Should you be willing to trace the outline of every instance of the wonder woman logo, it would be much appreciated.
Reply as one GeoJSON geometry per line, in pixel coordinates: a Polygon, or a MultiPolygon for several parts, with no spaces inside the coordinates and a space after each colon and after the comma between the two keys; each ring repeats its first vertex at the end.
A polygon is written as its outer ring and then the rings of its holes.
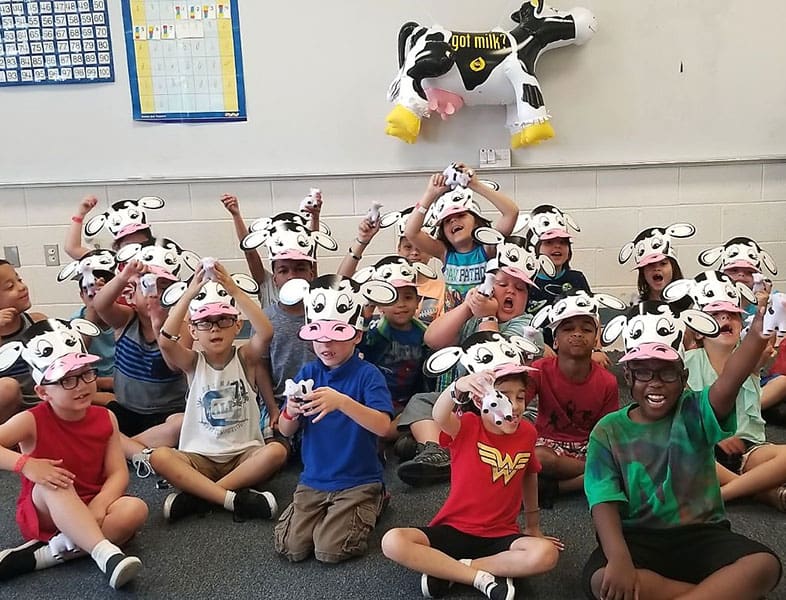
{"type": "Polygon", "coordinates": [[[525,468],[532,454],[528,452],[522,452],[518,453],[513,457],[507,454],[503,456],[499,450],[491,446],[478,442],[477,444],[480,461],[491,466],[492,482],[496,482],[500,477],[504,477],[504,484],[507,485],[516,472],[525,468]]]}

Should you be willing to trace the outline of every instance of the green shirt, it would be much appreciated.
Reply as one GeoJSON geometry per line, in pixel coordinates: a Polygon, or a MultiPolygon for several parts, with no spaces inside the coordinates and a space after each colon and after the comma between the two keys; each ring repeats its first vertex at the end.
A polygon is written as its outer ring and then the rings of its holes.
{"type": "MultiPolygon", "coordinates": [[[[736,410],[737,428],[735,435],[745,440],[757,443],[762,443],[766,442],[765,422],[761,414],[761,389],[758,377],[750,376],[744,382],[737,396],[735,406],[736,410]]],[[[714,370],[704,349],[696,349],[685,352],[685,366],[689,369],[688,386],[697,391],[713,384],[718,377],[718,373],[714,370]]]]}
{"type": "Polygon", "coordinates": [[[685,389],[672,414],[654,423],[638,423],[630,420],[629,413],[636,403],[607,415],[600,420],[590,435],[586,464],[584,485],[590,508],[600,503],[617,502],[624,527],[668,528],[692,524],[719,522],[726,518],[715,469],[714,446],[721,440],[733,434],[737,425],[733,412],[720,424],[709,402],[709,387],[700,392],[685,389]]]}

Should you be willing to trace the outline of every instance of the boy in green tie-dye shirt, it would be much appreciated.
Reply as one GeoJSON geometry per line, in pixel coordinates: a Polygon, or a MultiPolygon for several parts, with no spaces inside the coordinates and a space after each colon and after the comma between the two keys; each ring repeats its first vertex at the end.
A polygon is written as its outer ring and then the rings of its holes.
{"type": "Polygon", "coordinates": [[[625,363],[625,375],[634,403],[601,419],[590,436],[584,485],[600,545],[589,558],[584,570],[584,586],[588,599],[676,598],[690,593],[713,598],[760,598],[777,585],[781,569],[780,561],[768,547],[729,531],[715,470],[713,448],[718,441],[733,434],[736,426],[734,407],[737,390],[756,364],[766,342],[761,330],[762,316],[760,311],[744,342],[731,358],[715,384],[699,393],[685,389],[687,377],[680,354],[668,344],[649,341],[630,348],[620,361],[625,363]]]}

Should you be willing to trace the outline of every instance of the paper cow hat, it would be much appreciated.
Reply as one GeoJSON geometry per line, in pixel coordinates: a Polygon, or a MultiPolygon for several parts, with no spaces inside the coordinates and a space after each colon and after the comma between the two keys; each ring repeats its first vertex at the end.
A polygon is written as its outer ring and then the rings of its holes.
{"type": "Polygon", "coordinates": [[[99,361],[101,357],[87,353],[81,335],[98,336],[101,330],[89,320],[77,318],[70,321],[55,319],[47,319],[33,323],[24,333],[22,341],[9,342],[0,347],[0,372],[8,369],[20,356],[30,366],[33,379],[38,384],[58,381],[75,369],[99,361]]]}
{"type": "Polygon", "coordinates": [[[137,243],[126,245],[118,251],[116,257],[118,262],[128,262],[132,260],[138,260],[147,266],[148,272],[173,281],[177,281],[184,265],[195,272],[201,259],[196,253],[182,248],[174,241],[166,237],[162,237],[142,244],[137,243]]]}
{"type": "MultiPolygon", "coordinates": [[[[249,229],[249,233],[275,228],[277,223],[283,223],[287,222],[296,223],[304,227],[308,228],[310,224],[310,218],[301,213],[285,211],[277,214],[271,217],[262,217],[253,221],[249,229]]],[[[320,221],[319,226],[319,231],[328,235],[332,234],[329,228],[324,222],[320,221]]]]}
{"type": "MultiPolygon", "coordinates": [[[[411,206],[400,211],[391,211],[380,216],[380,228],[386,228],[395,225],[395,233],[397,241],[405,235],[406,224],[415,207],[411,206]]],[[[421,229],[426,233],[432,237],[436,237],[438,231],[434,221],[434,215],[431,211],[426,213],[421,229]]]]}
{"type": "Polygon", "coordinates": [[[506,364],[522,365],[527,355],[536,355],[541,351],[535,343],[521,336],[511,336],[507,338],[498,332],[483,331],[472,334],[459,346],[450,346],[436,351],[428,358],[424,365],[424,372],[432,377],[447,371],[459,363],[470,373],[493,369],[506,364]]]}
{"type": "Polygon", "coordinates": [[[614,317],[606,326],[601,335],[601,340],[605,346],[609,344],[622,334],[625,353],[618,362],[649,359],[653,358],[672,361],[682,360],[684,351],[683,343],[686,326],[708,337],[714,337],[719,333],[719,326],[713,317],[699,310],[690,308],[692,302],[690,298],[686,297],[678,301],[669,303],[662,301],[644,301],[630,308],[627,314],[614,317]]]}
{"type": "Polygon", "coordinates": [[[105,283],[114,277],[117,266],[116,255],[114,251],[106,249],[95,249],[82,256],[78,261],[74,261],[66,265],[57,276],[58,283],[68,280],[78,280],[81,288],[90,298],[96,294],[96,278],[103,278],[105,283]]]}
{"type": "MultiPolygon", "coordinates": [[[[236,301],[221,284],[207,279],[196,296],[189,303],[189,320],[194,321],[202,320],[212,316],[236,316],[240,314],[236,306],[236,301]]],[[[188,286],[186,282],[177,282],[166,289],[161,296],[161,304],[166,307],[175,305],[185,292],[188,286]]],[[[258,284],[250,277],[241,273],[235,273],[230,276],[242,290],[250,295],[258,292],[258,284]]]]}
{"type": "Polygon", "coordinates": [[[437,275],[435,271],[423,263],[418,262],[412,263],[405,258],[395,255],[389,255],[381,259],[373,266],[360,269],[354,274],[353,279],[361,283],[372,279],[387,282],[397,288],[412,286],[416,287],[421,283],[423,278],[428,279],[436,279],[437,275]]]}
{"type": "Polygon", "coordinates": [[[582,290],[574,289],[556,300],[552,305],[542,308],[534,317],[531,324],[534,327],[540,327],[547,324],[554,331],[561,322],[573,317],[584,316],[592,318],[599,327],[600,323],[599,311],[601,306],[618,310],[622,310],[627,307],[626,303],[612,295],[600,293],[590,294],[582,290]]]}
{"type": "Polygon", "coordinates": [[[705,250],[698,255],[698,262],[703,266],[710,266],[720,260],[719,270],[724,271],[734,268],[747,268],[760,273],[763,267],[767,268],[773,275],[777,275],[778,270],[774,260],[770,254],[762,249],[756,241],[747,237],[734,237],[721,246],[705,250]]]}
{"type": "Polygon", "coordinates": [[[548,275],[553,277],[556,273],[556,267],[548,256],[539,256],[535,253],[533,245],[525,238],[517,235],[505,237],[495,229],[488,227],[478,227],[473,233],[474,239],[484,245],[496,245],[496,256],[487,262],[486,271],[491,272],[500,270],[511,276],[523,281],[528,285],[535,285],[534,280],[538,271],[542,270],[548,275]]]}
{"type": "Polygon", "coordinates": [[[93,237],[106,227],[116,241],[126,236],[141,230],[150,229],[147,221],[146,210],[163,208],[165,200],[156,196],[146,196],[135,200],[129,199],[120,200],[112,204],[109,210],[93,217],[85,223],[84,232],[87,237],[93,237]]]}
{"type": "Polygon", "coordinates": [[[672,238],[687,238],[693,235],[696,230],[692,224],[686,223],[678,223],[665,227],[651,227],[639,232],[632,242],[628,242],[621,248],[618,258],[620,264],[624,264],[632,255],[635,263],[634,269],[642,268],[647,265],[659,262],[668,257],[676,258],[672,243],[672,238]]]}
{"type": "Polygon", "coordinates": [[[299,338],[309,341],[322,341],[326,340],[345,341],[353,338],[364,326],[362,310],[367,303],[386,305],[394,303],[398,296],[396,288],[389,283],[371,279],[365,282],[359,283],[349,278],[333,274],[327,274],[316,278],[310,283],[302,279],[293,279],[285,283],[279,291],[279,298],[285,305],[292,305],[302,300],[305,308],[305,324],[299,331],[299,338]]]}
{"type": "Polygon", "coordinates": [[[269,260],[302,260],[312,262],[316,262],[317,245],[330,250],[335,250],[339,247],[334,239],[321,231],[313,232],[303,225],[295,221],[276,220],[265,227],[249,233],[240,244],[243,251],[248,251],[263,245],[267,248],[269,260]]]}
{"type": "Polygon", "coordinates": [[[720,271],[709,270],[698,274],[692,279],[683,279],[672,282],[663,290],[663,298],[667,301],[676,301],[686,296],[690,297],[698,309],[708,313],[725,312],[744,314],[746,310],[742,309],[742,300],[751,303],[755,303],[756,299],[752,290],[742,283],[735,282],[727,275],[720,271]]]}
{"type": "Polygon", "coordinates": [[[429,223],[438,228],[444,220],[454,215],[469,212],[489,226],[489,220],[482,216],[480,207],[474,199],[474,195],[471,189],[458,187],[457,188],[444,193],[430,206],[425,218],[424,223],[429,223]]]}
{"type": "Polygon", "coordinates": [[[580,228],[571,215],[552,205],[545,204],[534,207],[528,214],[520,215],[513,231],[519,231],[529,227],[528,236],[536,241],[540,241],[559,238],[572,240],[571,229],[579,233],[580,228]]]}

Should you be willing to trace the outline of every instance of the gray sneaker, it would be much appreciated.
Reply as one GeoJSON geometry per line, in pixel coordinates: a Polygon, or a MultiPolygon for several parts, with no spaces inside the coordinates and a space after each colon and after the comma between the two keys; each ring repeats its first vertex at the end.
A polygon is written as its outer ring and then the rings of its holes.
{"type": "Polygon", "coordinates": [[[448,452],[436,443],[429,441],[424,444],[422,450],[411,460],[401,463],[397,471],[398,477],[406,483],[413,486],[424,485],[450,480],[450,457],[448,452]]]}

